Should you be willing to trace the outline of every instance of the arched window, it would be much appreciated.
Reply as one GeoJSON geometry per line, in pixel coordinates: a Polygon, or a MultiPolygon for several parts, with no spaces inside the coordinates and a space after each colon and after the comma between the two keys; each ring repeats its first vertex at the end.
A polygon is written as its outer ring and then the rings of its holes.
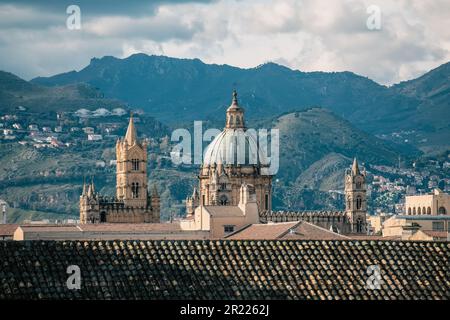
{"type": "Polygon", "coordinates": [[[416,215],[416,209],[417,208],[413,207],[413,215],[416,215]]]}
{"type": "Polygon", "coordinates": [[[431,207],[428,207],[427,210],[427,214],[430,215],[431,215],[431,207]]]}
{"type": "Polygon", "coordinates": [[[139,160],[137,159],[132,159],[132,170],[134,171],[138,171],[139,169],[139,160]]]}
{"type": "Polygon", "coordinates": [[[422,208],[418,207],[418,215],[421,215],[421,209],[422,208]]]}
{"type": "Polygon", "coordinates": [[[422,214],[425,215],[426,213],[426,209],[424,206],[422,209],[422,214]]]}
{"type": "Polygon", "coordinates": [[[362,205],[362,198],[359,194],[356,199],[356,209],[359,210],[361,209],[362,205]]]}
{"type": "Polygon", "coordinates": [[[220,205],[226,205],[228,204],[228,200],[227,196],[223,195],[222,195],[219,200],[220,205]]]}
{"type": "Polygon", "coordinates": [[[361,187],[362,185],[360,181],[357,181],[356,184],[356,189],[361,189],[361,187]]]}
{"type": "Polygon", "coordinates": [[[139,196],[139,183],[134,183],[133,181],[131,188],[132,198],[138,198],[139,196]]]}
{"type": "Polygon", "coordinates": [[[356,232],[358,233],[362,233],[363,231],[363,223],[361,219],[362,218],[358,218],[356,222],[356,232]]]}
{"type": "Polygon", "coordinates": [[[408,215],[411,215],[411,208],[409,206],[408,211],[408,215]]]}
{"type": "Polygon", "coordinates": [[[269,195],[267,194],[265,194],[265,199],[264,206],[265,210],[268,210],[269,208],[269,195]]]}
{"type": "Polygon", "coordinates": [[[230,115],[229,122],[230,127],[232,124],[233,126],[234,119],[233,115],[230,115]]]}
{"type": "Polygon", "coordinates": [[[446,214],[446,210],[445,207],[439,207],[438,212],[439,215],[445,215],[446,214]]]}
{"type": "Polygon", "coordinates": [[[102,211],[100,214],[100,222],[106,222],[106,212],[102,211]]]}

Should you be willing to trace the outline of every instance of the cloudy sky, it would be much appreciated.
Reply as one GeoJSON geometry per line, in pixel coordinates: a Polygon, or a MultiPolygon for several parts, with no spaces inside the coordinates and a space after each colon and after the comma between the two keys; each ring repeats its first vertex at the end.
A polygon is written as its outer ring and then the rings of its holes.
{"type": "Polygon", "coordinates": [[[186,58],[199,58],[207,63],[228,64],[241,67],[252,67],[270,61],[304,71],[339,71],[348,70],[368,77],[387,85],[413,78],[450,60],[450,2],[446,0],[390,0],[234,0],[175,0],[169,1],[77,0],[0,0],[0,69],[12,72],[26,79],[80,69],[87,65],[92,57],[111,55],[122,58],[138,52],[186,58]],[[81,30],[69,30],[66,25],[67,15],[66,8],[72,4],[77,4],[81,11],[81,30]],[[367,26],[367,20],[374,22],[370,5],[377,5],[381,14],[381,29],[370,30],[367,26]]]}

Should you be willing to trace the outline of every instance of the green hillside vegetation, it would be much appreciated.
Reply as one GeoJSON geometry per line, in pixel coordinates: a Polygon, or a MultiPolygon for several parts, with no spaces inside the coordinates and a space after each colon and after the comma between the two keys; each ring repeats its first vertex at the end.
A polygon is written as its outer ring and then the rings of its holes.
{"type": "Polygon", "coordinates": [[[47,212],[31,210],[27,210],[18,208],[8,208],[8,216],[7,223],[22,223],[26,220],[30,221],[34,221],[48,219],[52,221],[54,220],[73,219],[73,216],[59,213],[47,212]]]}
{"type": "Polygon", "coordinates": [[[74,111],[80,108],[95,109],[102,107],[114,108],[117,107],[123,107],[125,104],[115,99],[107,99],[103,98],[103,94],[96,89],[89,85],[81,83],[75,84],[69,84],[62,86],[58,86],[48,87],[28,82],[8,72],[0,71],[0,108],[1,112],[10,112],[14,111],[20,106],[24,107],[30,112],[68,111],[74,111]]]}
{"type": "MultiPolygon", "coordinates": [[[[280,130],[280,144],[281,148],[280,169],[279,178],[282,179],[286,178],[294,180],[304,171],[308,169],[312,164],[321,159],[330,153],[339,154],[350,160],[357,156],[361,161],[366,161],[371,163],[388,164],[395,163],[399,155],[399,151],[384,141],[355,128],[351,123],[338,117],[328,110],[321,108],[312,108],[306,111],[290,113],[282,116],[272,121],[272,125],[280,130]]],[[[349,165],[352,163],[348,160],[349,165]]]]}
{"type": "Polygon", "coordinates": [[[344,190],[344,173],[348,166],[349,162],[353,160],[340,154],[334,153],[330,153],[315,162],[299,175],[294,184],[300,188],[303,187],[320,191],[339,190],[344,190]]]}

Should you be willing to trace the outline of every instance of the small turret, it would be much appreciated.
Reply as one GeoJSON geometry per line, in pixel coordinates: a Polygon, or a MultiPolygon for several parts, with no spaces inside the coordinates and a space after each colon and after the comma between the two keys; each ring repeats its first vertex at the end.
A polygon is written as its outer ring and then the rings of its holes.
{"type": "Polygon", "coordinates": [[[189,217],[193,215],[195,210],[200,204],[200,197],[196,187],[195,189],[195,186],[193,192],[192,196],[188,196],[186,199],[186,213],[187,217],[189,217]]]}
{"type": "Polygon", "coordinates": [[[231,104],[227,110],[226,115],[226,124],[225,128],[235,129],[240,128],[244,129],[245,127],[244,116],[244,109],[240,107],[238,103],[237,94],[236,90],[234,90],[233,93],[232,103],[231,104]]]}

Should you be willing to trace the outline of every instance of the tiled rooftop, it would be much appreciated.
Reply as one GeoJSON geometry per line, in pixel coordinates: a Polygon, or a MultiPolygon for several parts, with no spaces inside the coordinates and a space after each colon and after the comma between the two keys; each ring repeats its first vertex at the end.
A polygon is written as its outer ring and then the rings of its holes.
{"type": "Polygon", "coordinates": [[[159,231],[164,232],[177,231],[181,231],[180,227],[178,223],[142,223],[138,224],[126,223],[100,223],[98,224],[90,224],[68,225],[21,225],[20,227],[25,230],[30,231],[34,231],[38,232],[53,231],[63,232],[72,231],[76,232],[83,231],[108,232],[148,232],[159,231]]]}
{"type": "Polygon", "coordinates": [[[423,232],[427,235],[431,236],[431,237],[443,239],[447,239],[449,233],[445,231],[438,231],[424,230],[423,232]]]}
{"type": "Polygon", "coordinates": [[[11,237],[14,233],[18,226],[18,224],[0,224],[0,237],[8,236],[11,237]]]}
{"type": "Polygon", "coordinates": [[[284,221],[298,221],[303,220],[307,218],[317,219],[318,221],[322,219],[323,220],[332,217],[342,219],[346,219],[345,212],[341,211],[264,211],[260,213],[260,219],[262,222],[275,221],[281,222],[284,221]]]}
{"type": "Polygon", "coordinates": [[[228,239],[239,239],[243,240],[247,239],[260,240],[274,240],[279,239],[302,240],[329,240],[350,239],[347,237],[336,233],[304,221],[296,221],[292,222],[271,223],[265,224],[252,224],[227,236],[228,239]]]}
{"type": "Polygon", "coordinates": [[[327,241],[253,241],[249,240],[175,241],[10,241],[0,242],[0,299],[208,299],[441,299],[450,299],[449,259],[450,255],[450,243],[444,242],[358,241],[337,240],[327,241]],[[78,265],[81,270],[81,290],[69,290],[66,286],[68,265],[78,265]],[[379,265],[382,283],[380,289],[369,289],[366,284],[368,279],[367,268],[371,265],[379,265]]]}

